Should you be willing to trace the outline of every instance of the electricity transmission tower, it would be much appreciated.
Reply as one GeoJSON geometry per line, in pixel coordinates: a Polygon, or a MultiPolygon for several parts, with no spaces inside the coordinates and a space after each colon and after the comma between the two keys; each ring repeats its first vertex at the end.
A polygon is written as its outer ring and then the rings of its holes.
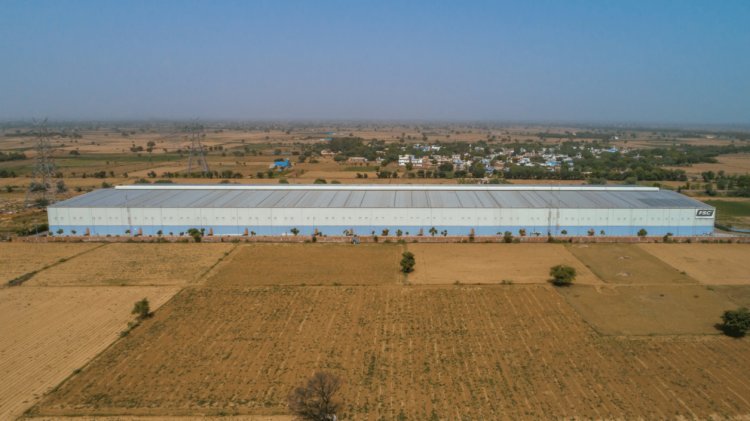
{"type": "Polygon", "coordinates": [[[191,144],[187,170],[188,174],[193,173],[193,169],[199,170],[205,174],[209,174],[210,170],[206,158],[204,149],[201,140],[205,136],[202,125],[196,123],[188,126],[186,130],[189,134],[191,144]]]}
{"type": "Polygon", "coordinates": [[[29,185],[26,193],[25,206],[45,206],[55,200],[55,189],[59,188],[54,183],[56,167],[52,156],[53,148],[45,120],[39,123],[35,123],[32,133],[36,136],[36,161],[33,172],[33,178],[29,185]]]}

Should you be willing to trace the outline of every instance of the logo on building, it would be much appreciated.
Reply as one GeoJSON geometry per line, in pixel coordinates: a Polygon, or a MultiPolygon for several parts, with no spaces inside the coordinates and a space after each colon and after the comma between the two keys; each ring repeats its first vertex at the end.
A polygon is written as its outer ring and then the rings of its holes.
{"type": "Polygon", "coordinates": [[[700,209],[696,210],[696,217],[701,218],[709,218],[713,217],[714,213],[714,209],[700,209]]]}

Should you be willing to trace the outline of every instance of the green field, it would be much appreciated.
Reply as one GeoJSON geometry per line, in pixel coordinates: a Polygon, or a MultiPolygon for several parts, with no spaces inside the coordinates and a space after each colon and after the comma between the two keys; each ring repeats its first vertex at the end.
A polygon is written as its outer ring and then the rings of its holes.
{"type": "Polygon", "coordinates": [[[724,225],[740,228],[750,228],[750,200],[737,201],[717,200],[709,200],[704,202],[717,208],[717,223],[724,225]]]}

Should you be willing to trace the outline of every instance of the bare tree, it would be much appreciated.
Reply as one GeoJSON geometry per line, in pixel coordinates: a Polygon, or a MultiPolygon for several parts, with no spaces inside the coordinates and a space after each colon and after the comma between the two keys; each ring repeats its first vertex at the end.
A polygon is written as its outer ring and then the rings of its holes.
{"type": "Polygon", "coordinates": [[[289,409],[300,419],[314,421],[333,421],[337,420],[336,413],[340,407],[340,403],[334,397],[341,386],[341,381],[339,377],[330,373],[324,372],[316,372],[307,382],[305,386],[296,387],[289,395],[288,400],[289,409]]]}

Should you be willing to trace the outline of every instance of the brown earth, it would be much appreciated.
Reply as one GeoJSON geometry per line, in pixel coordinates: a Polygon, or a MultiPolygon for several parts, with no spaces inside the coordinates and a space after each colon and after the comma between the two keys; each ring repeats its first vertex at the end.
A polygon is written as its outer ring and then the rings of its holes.
{"type": "Polygon", "coordinates": [[[402,412],[408,419],[455,418],[488,419],[594,418],[648,419],[725,417],[750,414],[750,359],[750,342],[718,336],[636,340],[602,337],[592,331],[550,286],[519,285],[470,287],[352,287],[188,288],[147,321],[50,394],[32,411],[36,415],[105,415],[258,414],[284,414],[286,393],[315,370],[327,370],[344,377],[342,419],[394,419],[402,412]]]}
{"type": "Polygon", "coordinates": [[[214,286],[300,285],[331,285],[336,284],[351,285],[397,284],[403,279],[399,271],[399,264],[403,247],[396,244],[362,244],[358,245],[342,244],[257,244],[255,245],[242,245],[226,260],[217,266],[208,277],[208,284],[214,286]]]}
{"type": "Polygon", "coordinates": [[[640,244],[639,247],[677,269],[705,284],[750,284],[750,244],[640,244]]]}
{"type": "Polygon", "coordinates": [[[696,280],[661,261],[636,245],[630,244],[577,244],[568,246],[568,250],[604,282],[619,284],[682,284],[697,283],[696,280]]]}
{"type": "Polygon", "coordinates": [[[556,244],[417,244],[408,244],[408,249],[415,254],[416,263],[415,270],[409,277],[409,281],[415,284],[452,284],[457,282],[466,284],[485,283],[497,284],[504,281],[515,283],[545,283],[550,279],[549,272],[551,267],[560,264],[570,265],[578,271],[576,282],[584,284],[601,284],[600,280],[573,256],[568,251],[564,245],[556,244]]]}
{"type": "Polygon", "coordinates": [[[568,302],[591,325],[599,332],[606,335],[673,335],[696,334],[721,334],[714,325],[721,322],[720,316],[726,310],[733,309],[737,306],[723,295],[699,285],[611,285],[594,287],[578,285],[559,289],[568,302]]]}
{"type": "Polygon", "coordinates": [[[22,275],[37,271],[49,266],[60,262],[61,260],[68,259],[76,255],[90,250],[99,246],[98,244],[91,244],[75,243],[67,244],[27,243],[8,243],[0,242],[0,284],[4,284],[13,279],[22,275]]]}
{"type": "Polygon", "coordinates": [[[715,291],[726,298],[737,304],[737,306],[750,308],[750,285],[718,285],[706,287],[710,290],[715,291]]]}
{"type": "Polygon", "coordinates": [[[17,418],[41,396],[85,364],[114,341],[133,317],[130,312],[135,301],[145,298],[149,299],[152,309],[156,309],[177,292],[176,288],[154,287],[46,288],[38,288],[24,286],[0,289],[0,380],[0,419],[4,420],[17,418]]]}
{"type": "Polygon", "coordinates": [[[233,245],[229,244],[164,243],[159,244],[112,243],[41,272],[28,281],[27,285],[44,286],[65,286],[76,285],[80,286],[101,285],[183,285],[195,282],[232,249],[233,245]]]}

